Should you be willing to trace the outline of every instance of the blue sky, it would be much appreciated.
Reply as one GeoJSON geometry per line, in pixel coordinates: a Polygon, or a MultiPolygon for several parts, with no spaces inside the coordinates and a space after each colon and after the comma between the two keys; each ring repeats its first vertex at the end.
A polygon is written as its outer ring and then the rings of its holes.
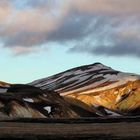
{"type": "Polygon", "coordinates": [[[1,69],[0,76],[0,80],[13,83],[27,83],[37,79],[46,77],[77,66],[100,62],[117,70],[140,74],[140,32],[140,16],[139,14],[140,0],[97,0],[76,0],[78,1],[70,0],[26,0],[23,2],[20,0],[4,0],[0,2],[0,55],[0,63],[1,69]]]}

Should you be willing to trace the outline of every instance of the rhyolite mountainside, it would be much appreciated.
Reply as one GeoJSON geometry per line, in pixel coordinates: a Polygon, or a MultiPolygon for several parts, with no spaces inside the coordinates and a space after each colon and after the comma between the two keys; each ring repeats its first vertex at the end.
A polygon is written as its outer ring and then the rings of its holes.
{"type": "Polygon", "coordinates": [[[101,115],[101,116],[110,114],[111,115],[139,115],[140,113],[140,76],[135,74],[117,71],[111,68],[100,63],[94,63],[96,64],[87,65],[71,69],[61,73],[45,78],[37,80],[29,84],[40,88],[43,90],[47,90],[46,89],[52,90],[58,93],[69,102],[73,100],[74,99],[78,100],[84,103],[95,110],[96,110],[100,111],[95,114],[101,115]]]}

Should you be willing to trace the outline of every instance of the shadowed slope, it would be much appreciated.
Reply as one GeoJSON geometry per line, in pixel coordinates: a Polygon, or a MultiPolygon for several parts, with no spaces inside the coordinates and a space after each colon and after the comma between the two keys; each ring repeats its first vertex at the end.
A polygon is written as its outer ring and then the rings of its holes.
{"type": "Polygon", "coordinates": [[[0,115],[1,119],[6,118],[77,118],[87,116],[97,116],[94,111],[89,111],[84,108],[82,108],[82,106],[77,108],[77,107],[76,103],[71,103],[71,104],[67,102],[57,93],[52,91],[44,90],[44,91],[36,87],[30,86],[31,85],[13,84],[9,84],[9,86],[1,86],[0,89],[2,89],[2,92],[0,92],[0,115]]]}

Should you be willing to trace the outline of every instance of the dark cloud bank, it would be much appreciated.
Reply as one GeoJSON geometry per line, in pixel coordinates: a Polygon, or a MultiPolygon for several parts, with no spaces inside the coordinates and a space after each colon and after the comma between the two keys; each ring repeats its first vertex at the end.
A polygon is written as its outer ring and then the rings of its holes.
{"type": "MultiPolygon", "coordinates": [[[[30,0],[23,3],[21,10],[15,6],[11,5],[10,1],[0,2],[0,20],[2,21],[0,24],[0,39],[3,44],[3,47],[7,47],[13,50],[17,49],[16,53],[18,53],[22,54],[22,50],[27,53],[31,53],[33,48],[38,47],[38,49],[41,45],[45,45],[52,42],[60,43],[64,43],[73,44],[69,49],[68,47],[69,52],[90,53],[88,54],[95,55],[122,56],[131,56],[140,57],[140,18],[139,14],[140,1],[136,0],[127,0],[121,1],[119,0],[114,3],[110,0],[101,0],[97,3],[93,0],[82,1],[77,0],[76,2],[72,0],[71,1],[67,0],[58,2],[54,1],[53,2],[41,0],[30,0]],[[119,8],[123,6],[123,4],[125,8],[119,8]]],[[[17,2],[20,3],[20,1],[17,2]]]]}

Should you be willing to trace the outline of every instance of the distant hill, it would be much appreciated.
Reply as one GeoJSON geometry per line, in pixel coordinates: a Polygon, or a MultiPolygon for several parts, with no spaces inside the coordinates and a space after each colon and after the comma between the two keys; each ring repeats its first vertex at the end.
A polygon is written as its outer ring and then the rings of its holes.
{"type": "Polygon", "coordinates": [[[39,88],[33,86],[20,84],[7,84],[3,82],[1,82],[0,89],[0,119],[17,118],[75,118],[86,117],[95,116],[97,117],[99,115],[96,115],[95,111],[85,104],[78,100],[79,101],[74,101],[68,102],[56,92],[47,90],[42,90],[39,88]]]}

